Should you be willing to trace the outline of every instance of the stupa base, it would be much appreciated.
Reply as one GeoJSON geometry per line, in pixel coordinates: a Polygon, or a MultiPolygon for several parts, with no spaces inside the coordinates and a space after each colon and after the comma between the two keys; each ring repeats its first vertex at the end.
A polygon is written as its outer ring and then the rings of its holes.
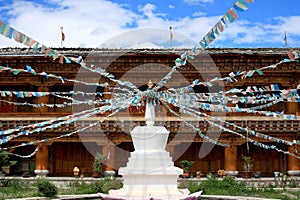
{"type": "Polygon", "coordinates": [[[150,187],[144,188],[130,188],[130,191],[128,190],[129,188],[124,187],[119,190],[110,190],[109,195],[100,193],[98,195],[102,197],[105,200],[197,200],[200,196],[202,192],[202,191],[197,192],[192,194],[189,194],[189,190],[187,189],[176,189],[178,190],[173,192],[175,193],[173,195],[171,190],[166,194],[161,194],[157,193],[163,188],[148,188],[150,187]],[[146,192],[150,192],[155,189],[154,194],[156,195],[147,194],[149,195],[142,195],[142,193],[146,192]],[[135,193],[133,196],[132,191],[133,193],[132,189],[134,189],[135,193]],[[138,195],[139,192],[141,195],[138,195]]]}
{"type": "Polygon", "coordinates": [[[191,194],[188,189],[178,189],[177,180],[179,175],[183,173],[183,170],[175,166],[170,155],[166,150],[166,146],[169,134],[169,132],[164,126],[157,126],[150,125],[146,126],[137,126],[131,131],[131,135],[135,151],[131,152],[126,166],[119,169],[119,175],[123,176],[124,183],[122,188],[117,190],[110,190],[108,195],[99,193],[100,196],[106,200],[195,200],[200,196],[202,192],[191,194]]]}

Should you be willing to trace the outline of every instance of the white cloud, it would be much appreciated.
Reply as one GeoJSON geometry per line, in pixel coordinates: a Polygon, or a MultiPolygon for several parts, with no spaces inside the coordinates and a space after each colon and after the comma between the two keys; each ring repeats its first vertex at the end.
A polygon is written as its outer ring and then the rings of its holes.
{"type": "Polygon", "coordinates": [[[169,5],[168,8],[170,9],[174,9],[176,7],[173,5],[169,5]]]}
{"type": "Polygon", "coordinates": [[[127,29],[127,25],[134,23],[139,16],[132,11],[124,9],[119,5],[108,1],[102,0],[76,1],[70,0],[61,0],[55,8],[47,8],[31,2],[21,1],[15,1],[11,6],[10,14],[15,16],[9,22],[12,26],[28,35],[33,37],[49,46],[60,46],[60,26],[64,26],[65,40],[65,46],[70,46],[74,47],[84,44],[88,46],[96,46],[106,39],[119,32],[121,32],[127,29]]]}
{"type": "MultiPolygon", "coordinates": [[[[10,25],[26,34],[50,47],[59,47],[61,37],[60,26],[64,27],[65,38],[64,47],[96,47],[107,41],[111,38],[127,31],[142,28],[157,28],[167,31],[161,39],[148,37],[145,33],[134,35],[135,43],[127,44],[119,41],[113,45],[124,43],[122,47],[137,46],[142,47],[142,45],[157,47],[162,47],[162,44],[168,44],[169,40],[169,26],[172,26],[174,32],[178,32],[188,37],[193,38],[198,43],[202,38],[222,16],[207,16],[206,13],[196,12],[190,17],[175,18],[173,19],[164,13],[158,13],[156,5],[148,3],[144,5],[139,5],[136,13],[128,5],[124,6],[107,0],[88,0],[84,1],[64,0],[50,0],[49,3],[55,5],[51,7],[42,6],[41,4],[20,0],[13,3],[10,7],[6,6],[5,9],[9,11],[10,20],[8,20],[10,25]]],[[[219,46],[224,47],[222,43],[227,44],[248,46],[254,43],[263,45],[268,42],[274,44],[282,44],[284,31],[288,31],[288,43],[292,46],[299,46],[300,28],[298,25],[300,22],[300,16],[291,16],[287,17],[274,17],[269,24],[253,23],[239,19],[228,27],[224,31],[210,46],[219,46]]],[[[2,37],[0,40],[0,47],[11,46],[22,46],[17,43],[2,37]]],[[[132,39],[128,34],[123,39],[128,41],[132,39]]],[[[174,39],[179,39],[175,34],[174,39]]]]}
{"type": "Polygon", "coordinates": [[[194,17],[199,17],[207,15],[205,14],[207,13],[200,11],[196,11],[198,12],[195,12],[191,15],[194,17]]]}
{"type": "Polygon", "coordinates": [[[141,5],[138,6],[139,12],[140,10],[143,14],[144,15],[148,17],[149,18],[153,17],[154,15],[153,11],[157,8],[156,7],[154,4],[147,3],[147,4],[143,6],[141,5]]]}
{"type": "Polygon", "coordinates": [[[277,23],[264,24],[260,23],[256,23],[252,24],[247,21],[239,20],[233,23],[234,24],[229,24],[229,27],[225,29],[223,33],[217,39],[212,45],[213,46],[215,45],[220,46],[221,43],[225,41],[231,41],[232,46],[251,46],[254,42],[257,46],[255,47],[282,47],[283,45],[284,32],[286,29],[287,33],[292,37],[288,37],[288,42],[289,46],[299,47],[300,29],[298,25],[296,25],[300,23],[300,16],[290,16],[288,17],[276,17],[273,19],[277,23]]]}
{"type": "MultiPolygon", "coordinates": [[[[113,37],[106,41],[99,47],[108,48],[120,48],[118,47],[127,48],[170,48],[171,44],[170,43],[170,35],[168,29],[154,28],[139,28],[119,34],[113,37]]],[[[180,48],[192,48],[196,43],[190,38],[186,36],[175,31],[173,31],[173,47],[180,48]]]]}
{"type": "Polygon", "coordinates": [[[204,35],[209,29],[212,25],[213,26],[220,17],[220,16],[214,17],[216,16],[210,17],[196,17],[194,18],[186,17],[178,19],[166,19],[159,14],[154,13],[155,9],[154,10],[154,6],[146,5],[145,8],[141,7],[140,10],[144,11],[147,17],[141,18],[137,21],[137,24],[139,28],[144,28],[148,27],[155,28],[159,28],[167,30],[169,29],[169,25],[173,27],[173,30],[186,35],[189,37],[195,38],[196,40],[200,39],[199,37],[204,35]]]}
{"type": "Polygon", "coordinates": [[[183,0],[185,4],[186,3],[191,5],[202,4],[211,3],[215,1],[213,0],[183,0]]]}
{"type": "Polygon", "coordinates": [[[281,32],[287,31],[288,33],[298,35],[300,36],[300,25],[299,27],[300,21],[300,16],[291,16],[287,17],[276,17],[275,20],[278,20],[281,25],[277,28],[279,28],[281,32]]]}

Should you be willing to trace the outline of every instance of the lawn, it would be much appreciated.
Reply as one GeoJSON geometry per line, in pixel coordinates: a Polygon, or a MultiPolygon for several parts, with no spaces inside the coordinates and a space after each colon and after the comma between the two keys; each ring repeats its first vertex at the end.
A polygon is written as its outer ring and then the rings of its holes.
{"type": "MultiPolygon", "coordinates": [[[[117,189],[122,187],[122,182],[116,179],[106,178],[105,180],[94,182],[96,183],[86,183],[83,181],[76,181],[64,188],[60,187],[55,189],[50,181],[46,179],[42,180],[30,185],[20,185],[20,181],[10,181],[7,186],[0,187],[0,200],[5,199],[48,196],[67,195],[91,194],[95,194],[99,192],[103,193],[107,193],[111,189],[117,189]]],[[[292,199],[291,195],[296,199],[300,199],[300,192],[289,192],[284,189],[280,191],[275,190],[274,187],[259,188],[255,188],[247,187],[243,182],[238,182],[232,177],[225,177],[222,179],[217,179],[215,175],[198,184],[197,182],[191,181],[188,179],[180,183],[179,188],[189,188],[190,192],[193,193],[202,190],[204,195],[218,195],[241,196],[269,198],[287,200],[292,199]]]]}

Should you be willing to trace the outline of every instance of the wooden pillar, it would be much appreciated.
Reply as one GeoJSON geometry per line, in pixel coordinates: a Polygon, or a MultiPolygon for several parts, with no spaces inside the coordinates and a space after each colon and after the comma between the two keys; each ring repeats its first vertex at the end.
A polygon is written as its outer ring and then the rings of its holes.
{"type": "MultiPolygon", "coordinates": [[[[0,110],[3,114],[4,113],[14,112],[14,108],[17,107],[12,104],[7,103],[3,102],[0,102],[1,108],[0,106],[0,110]]],[[[13,96],[9,96],[8,98],[7,96],[7,101],[13,102],[14,101],[13,96]]]]}
{"type": "Polygon", "coordinates": [[[106,94],[103,95],[104,99],[110,99],[112,95],[107,93],[111,92],[106,86],[104,89],[104,93],[106,94]]]}
{"type": "Polygon", "coordinates": [[[37,176],[40,177],[46,176],[49,172],[49,146],[51,145],[40,144],[39,148],[36,154],[35,171],[34,171],[37,176]]]}
{"type": "MultiPolygon", "coordinates": [[[[299,175],[300,171],[299,165],[299,161],[296,157],[289,155],[288,158],[288,174],[291,175],[299,175]]],[[[295,153],[294,150],[296,147],[294,146],[289,146],[288,149],[289,152],[294,154],[295,153]]]]}
{"type": "MultiPolygon", "coordinates": [[[[50,97],[50,95],[48,95],[44,96],[38,97],[37,102],[39,104],[43,103],[45,104],[49,103],[50,97]]],[[[49,88],[44,86],[41,86],[38,88],[38,92],[49,92],[49,88]]],[[[40,114],[47,113],[48,111],[48,107],[46,106],[42,107],[40,107],[39,110],[40,114]]]]}
{"type": "Polygon", "coordinates": [[[287,110],[287,114],[296,114],[298,111],[298,102],[287,102],[286,105],[287,110]]]}
{"type": "MultiPolygon", "coordinates": [[[[111,92],[106,86],[104,89],[104,96],[103,94],[104,100],[107,100],[112,98],[112,95],[107,93],[111,92]]],[[[113,112],[111,111],[106,111],[104,115],[107,116],[113,112]]]]}
{"type": "Polygon", "coordinates": [[[232,147],[224,147],[224,158],[225,156],[224,168],[226,172],[225,173],[229,175],[237,175],[237,146],[235,145],[230,146],[232,147]]]}

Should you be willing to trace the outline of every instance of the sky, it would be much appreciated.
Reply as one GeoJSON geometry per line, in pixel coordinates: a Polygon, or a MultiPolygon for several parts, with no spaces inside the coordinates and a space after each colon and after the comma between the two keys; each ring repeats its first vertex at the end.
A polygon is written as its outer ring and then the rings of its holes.
{"type": "MultiPolygon", "coordinates": [[[[189,40],[197,44],[234,4],[237,0],[110,0],[0,0],[0,20],[18,30],[49,47],[97,47],[120,48],[168,48],[172,46],[185,47],[185,41],[189,40]],[[61,26],[66,39],[61,44],[61,26]],[[172,25],[173,43],[171,43],[169,29],[172,25]]],[[[300,17],[299,0],[256,0],[248,5],[248,9],[243,12],[237,12],[238,18],[227,26],[219,37],[218,35],[208,47],[227,48],[252,48],[267,47],[280,48],[284,46],[285,31],[287,38],[287,47],[300,47],[300,17]]],[[[23,45],[4,37],[0,37],[0,47],[26,47],[23,45]]]]}

